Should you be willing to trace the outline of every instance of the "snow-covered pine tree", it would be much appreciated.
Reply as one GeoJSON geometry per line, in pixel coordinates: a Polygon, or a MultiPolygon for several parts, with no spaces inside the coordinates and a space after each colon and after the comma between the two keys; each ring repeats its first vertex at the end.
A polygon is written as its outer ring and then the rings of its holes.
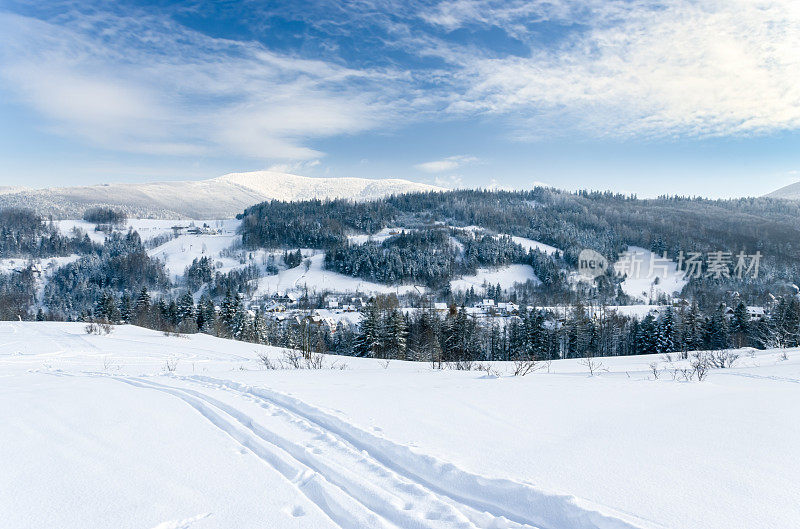
{"type": "Polygon", "coordinates": [[[654,354],[658,352],[658,344],[659,340],[658,333],[658,326],[656,320],[652,314],[648,314],[640,323],[636,340],[636,348],[637,354],[654,354]]]}
{"type": "Polygon", "coordinates": [[[675,350],[676,328],[675,314],[671,306],[667,306],[658,323],[658,335],[657,352],[660,353],[668,353],[675,350]]]}
{"type": "Polygon", "coordinates": [[[122,295],[119,304],[120,321],[123,323],[129,323],[134,314],[134,304],[129,292],[126,290],[122,295]]]}
{"type": "Polygon", "coordinates": [[[177,304],[177,317],[180,323],[184,323],[188,320],[195,320],[195,310],[194,299],[192,295],[189,291],[185,291],[178,299],[177,304]]]}
{"type": "Polygon", "coordinates": [[[396,308],[390,310],[385,318],[384,329],[384,344],[385,354],[387,358],[400,359],[405,359],[406,355],[407,331],[405,319],[402,312],[396,308]]]}
{"type": "Polygon", "coordinates": [[[261,344],[265,344],[269,343],[267,323],[262,311],[258,309],[253,320],[253,342],[261,344]]]}
{"type": "Polygon", "coordinates": [[[688,352],[698,350],[703,346],[703,322],[697,302],[693,302],[689,310],[685,313],[682,325],[681,350],[685,359],[688,352]]]}
{"type": "Polygon", "coordinates": [[[234,339],[242,341],[252,341],[253,324],[250,314],[241,304],[237,304],[230,329],[230,334],[234,339]]]}
{"type": "Polygon", "coordinates": [[[356,337],[354,345],[354,355],[364,357],[374,357],[380,349],[381,345],[380,341],[381,329],[380,312],[374,300],[370,300],[361,311],[362,319],[359,325],[359,331],[356,337]]]}
{"type": "Polygon", "coordinates": [[[733,316],[730,323],[730,329],[734,347],[740,348],[749,345],[750,341],[751,327],[749,314],[746,306],[743,301],[740,301],[734,310],[733,316]]]}
{"type": "Polygon", "coordinates": [[[216,310],[212,299],[204,293],[198,303],[197,316],[197,326],[201,333],[213,334],[215,330],[216,318],[216,310]]]}
{"type": "Polygon", "coordinates": [[[150,308],[151,302],[151,298],[147,288],[143,286],[137,298],[136,303],[136,310],[138,314],[146,313],[150,308]]]}

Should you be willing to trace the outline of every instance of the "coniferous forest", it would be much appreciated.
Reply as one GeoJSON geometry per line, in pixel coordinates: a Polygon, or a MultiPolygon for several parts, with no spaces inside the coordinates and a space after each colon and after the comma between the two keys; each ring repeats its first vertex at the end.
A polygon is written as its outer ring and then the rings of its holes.
{"type": "MultiPolygon", "coordinates": [[[[104,244],[93,243],[85,233],[62,234],[47,220],[21,208],[0,210],[0,257],[30,259],[74,255],[78,257],[53,272],[41,289],[31,268],[0,275],[0,316],[4,319],[39,319],[131,323],[172,332],[201,332],[248,341],[339,354],[444,362],[670,353],[737,347],[797,346],[800,341],[800,306],[796,286],[800,281],[800,203],[770,199],[711,200],[685,197],[665,197],[649,200],[609,193],[570,193],[538,188],[519,192],[471,190],[400,195],[367,202],[336,201],[267,202],[250,207],[240,215],[242,247],[247,250],[274,249],[280,257],[261,268],[249,265],[222,273],[208,257],[197,257],[178,280],[170,280],[162,262],[150,257],[138,233],[110,229],[104,244]],[[621,315],[608,307],[634,303],[619,287],[621,279],[609,272],[588,283],[571,281],[579,253],[589,247],[612,261],[630,244],[675,257],[679,252],[760,252],[763,257],[758,277],[703,277],[689,282],[678,299],[662,299],[659,307],[639,317],[621,315]],[[423,285],[426,293],[366,297],[358,324],[321,325],[310,315],[326,304],[331,292],[303,292],[296,304],[302,315],[289,323],[272,319],[252,297],[260,277],[305,264],[300,248],[324,251],[325,269],[385,285],[423,285]],[[530,264],[541,283],[523,283],[511,288],[487,285],[484,292],[450,290],[450,280],[478,269],[511,264],[530,264]],[[483,298],[519,307],[505,317],[475,318],[465,309],[483,298]],[[523,248],[512,236],[538,241],[558,249],[554,254],[523,248]],[[350,241],[351,234],[375,235],[389,227],[392,231],[377,240],[350,241]],[[763,308],[757,315],[747,310],[752,306],[763,308]]],[[[100,226],[113,226],[123,219],[111,209],[86,212],[100,226]]]]}

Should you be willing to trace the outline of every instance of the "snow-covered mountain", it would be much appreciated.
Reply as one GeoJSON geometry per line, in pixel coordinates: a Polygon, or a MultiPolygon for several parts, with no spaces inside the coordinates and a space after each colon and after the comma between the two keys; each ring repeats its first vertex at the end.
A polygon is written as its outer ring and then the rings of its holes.
{"type": "Polygon", "coordinates": [[[28,189],[20,186],[0,186],[0,195],[10,194],[15,193],[21,192],[26,190],[28,189]]]}
{"type": "Polygon", "coordinates": [[[109,184],[40,189],[0,188],[0,207],[16,206],[32,208],[42,215],[52,215],[56,218],[79,218],[86,208],[103,205],[119,208],[134,216],[160,218],[186,217],[195,219],[212,218],[228,218],[242,212],[246,207],[270,199],[290,201],[317,198],[351,198],[357,200],[367,200],[392,194],[442,189],[431,185],[397,179],[327,178],[314,178],[272,171],[257,171],[242,173],[233,173],[204,181],[184,181],[130,184],[109,184]]]}
{"type": "Polygon", "coordinates": [[[800,200],[800,182],[796,182],[796,183],[786,186],[766,195],[767,197],[774,198],[786,199],[795,200],[800,200]]]}

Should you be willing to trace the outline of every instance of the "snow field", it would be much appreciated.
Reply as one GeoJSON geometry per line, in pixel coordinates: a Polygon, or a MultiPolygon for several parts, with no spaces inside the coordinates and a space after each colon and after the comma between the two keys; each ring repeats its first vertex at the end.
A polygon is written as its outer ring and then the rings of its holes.
{"type": "Polygon", "coordinates": [[[796,405],[800,371],[800,351],[745,352],[733,369],[714,370],[704,383],[676,383],[667,373],[678,361],[650,356],[602,358],[601,375],[590,378],[578,360],[558,360],[526,377],[509,377],[510,366],[496,362],[499,378],[477,371],[432,370],[428,364],[339,357],[325,359],[347,364],[347,370],[263,370],[256,353],[281,358],[277,349],[197,335],[177,337],[129,326],[116,327],[110,336],[86,335],[81,324],[0,322],[0,408],[3,412],[0,487],[0,516],[13,527],[407,527],[674,528],[793,527],[799,517],[800,415],[796,405]],[[657,361],[661,377],[654,381],[648,364],[657,361]],[[174,373],[165,371],[166,359],[178,361],[174,373]]]}

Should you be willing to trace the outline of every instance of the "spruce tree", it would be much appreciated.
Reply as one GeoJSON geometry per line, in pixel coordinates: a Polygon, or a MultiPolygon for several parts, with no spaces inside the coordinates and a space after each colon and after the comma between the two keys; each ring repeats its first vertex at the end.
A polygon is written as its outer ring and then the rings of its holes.
{"type": "Polygon", "coordinates": [[[134,308],[133,301],[131,297],[129,292],[126,290],[122,295],[119,305],[120,321],[123,323],[129,323],[134,314],[134,308]]]}
{"type": "Polygon", "coordinates": [[[402,312],[396,308],[392,308],[389,312],[384,325],[385,333],[384,344],[386,351],[387,358],[401,359],[405,359],[406,355],[407,333],[406,322],[402,312]]]}
{"type": "Polygon", "coordinates": [[[750,341],[749,339],[751,330],[749,314],[746,306],[743,301],[740,301],[736,307],[731,322],[730,329],[734,347],[740,348],[749,345],[750,341]]]}
{"type": "Polygon", "coordinates": [[[362,319],[359,325],[359,332],[356,338],[354,346],[354,355],[364,357],[375,357],[379,351],[381,346],[380,340],[381,330],[380,312],[374,301],[370,300],[361,312],[362,319]]]}
{"type": "Polygon", "coordinates": [[[689,351],[699,350],[703,344],[703,338],[702,334],[703,322],[697,302],[693,302],[691,308],[685,313],[682,327],[683,331],[681,342],[681,348],[684,358],[689,351]]]}
{"type": "Polygon", "coordinates": [[[179,297],[177,304],[177,318],[180,324],[190,320],[195,320],[195,312],[194,299],[192,295],[189,291],[187,291],[179,297]]]}
{"type": "Polygon", "coordinates": [[[658,346],[659,342],[658,337],[658,327],[656,319],[652,314],[648,314],[642,321],[639,326],[636,345],[637,354],[654,354],[658,352],[658,346]]]}
{"type": "Polygon", "coordinates": [[[658,330],[658,340],[657,349],[659,353],[668,353],[674,351],[675,347],[675,338],[676,334],[674,313],[672,307],[668,305],[659,321],[658,330]]]}

